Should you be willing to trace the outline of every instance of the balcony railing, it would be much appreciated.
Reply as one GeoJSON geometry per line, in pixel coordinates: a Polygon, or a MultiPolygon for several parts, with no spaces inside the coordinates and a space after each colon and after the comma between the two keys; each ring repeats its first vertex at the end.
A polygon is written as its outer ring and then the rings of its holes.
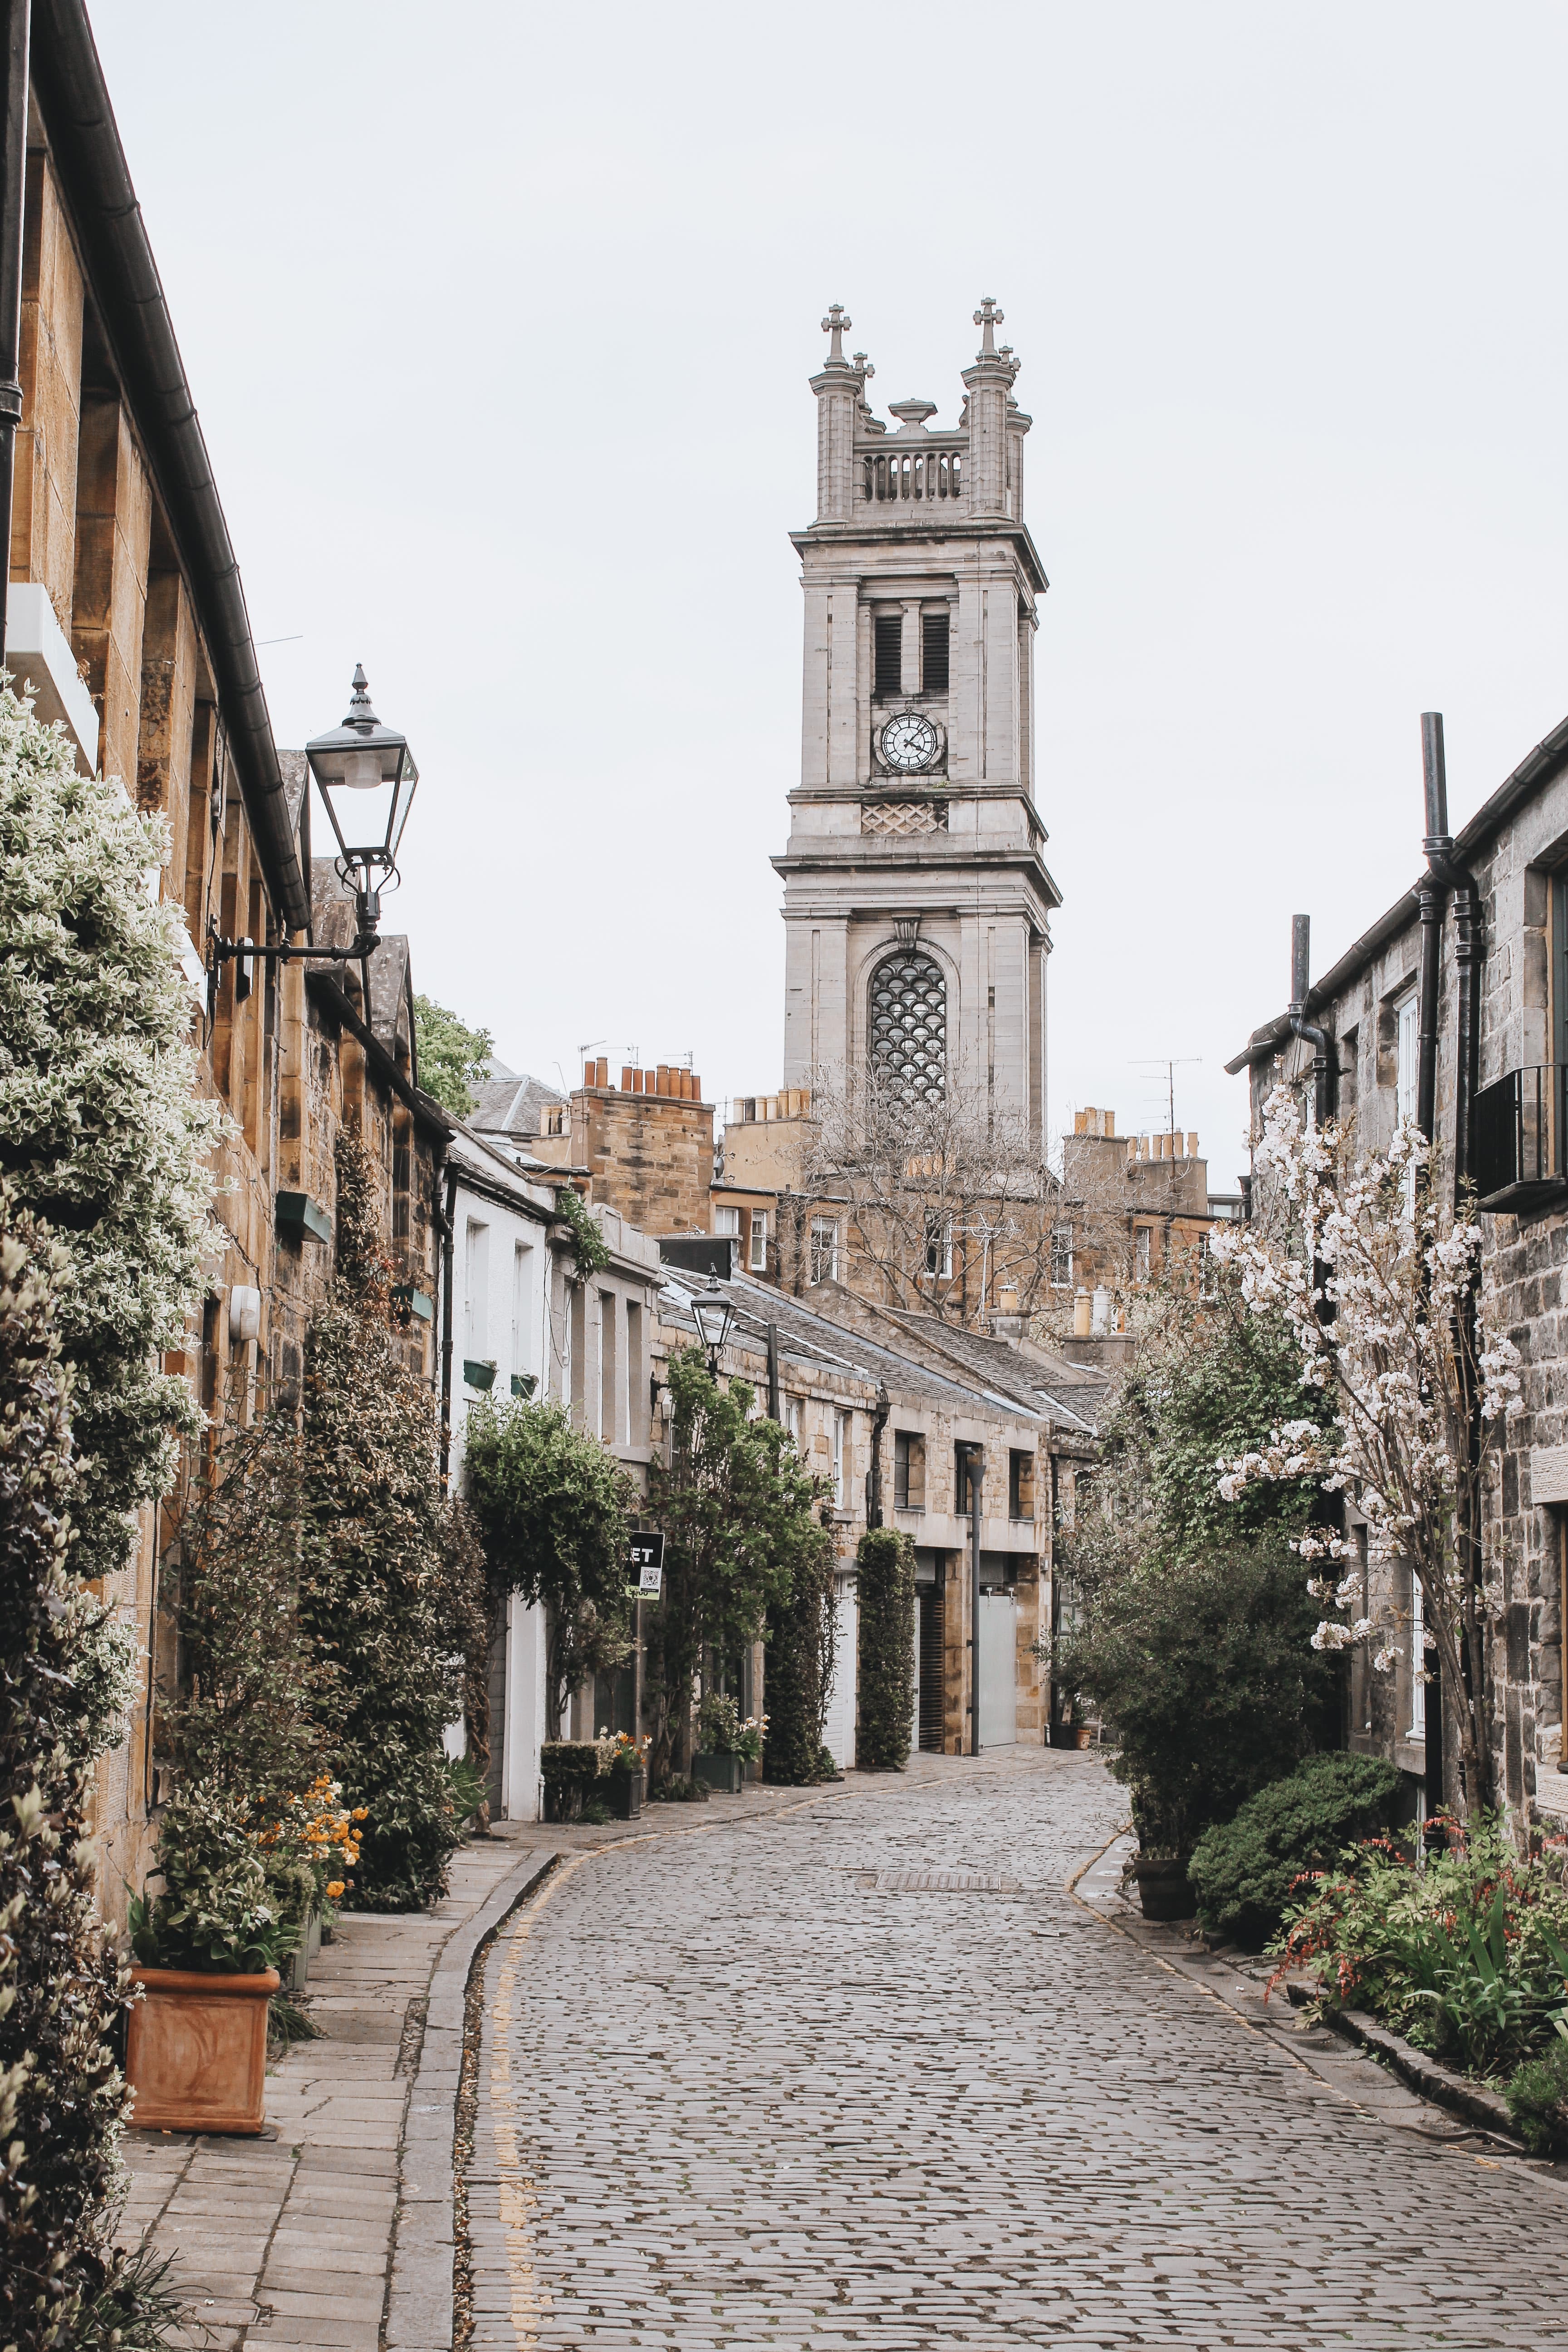
{"type": "Polygon", "coordinates": [[[1568,1195],[1568,1065],[1549,1065],[1515,1071],[1477,1093],[1474,1108],[1474,1172],[1479,1205],[1486,1210],[1516,1212],[1568,1195]]]}
{"type": "Polygon", "coordinates": [[[863,497],[868,502],[931,500],[962,502],[966,496],[965,454],[962,445],[908,450],[896,447],[862,455],[863,497]]]}

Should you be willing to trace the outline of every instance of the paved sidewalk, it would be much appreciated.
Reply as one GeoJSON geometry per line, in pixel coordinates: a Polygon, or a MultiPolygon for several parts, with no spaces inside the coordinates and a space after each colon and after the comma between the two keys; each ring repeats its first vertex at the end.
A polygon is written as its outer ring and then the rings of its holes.
{"type": "Polygon", "coordinates": [[[485,2011],[468,2197],[475,2352],[746,2352],[763,2344],[784,2352],[1016,2352],[1018,2346],[1256,2347],[1256,2352],[1485,2352],[1568,2346],[1568,2324],[1552,2255],[1568,2221],[1564,2180],[1436,2115],[1373,2063],[1288,2019],[1245,1972],[1152,1935],[1114,1902],[1115,1864],[1080,1901],[1066,1883],[1124,1819],[1125,1795],[1090,1757],[1018,1750],[973,1760],[922,1759],[906,1778],[862,1780],[727,1837],[665,1838],[563,1864],[498,1936],[484,1965],[485,2011]]]}
{"type": "Polygon", "coordinates": [[[377,2347],[380,2338],[399,2189],[399,2158],[432,1974],[444,1948],[510,1875],[521,1885],[554,1847],[559,1833],[534,1824],[503,1825],[498,1836],[468,1843],[454,1856],[449,1895],[433,1914],[347,1916],[312,1969],[305,2005],[327,2038],[295,2045],[268,2077],[267,2113],[277,2136],[258,2140],[131,2130],[124,2143],[133,2179],[121,2239],[149,2235],[159,2252],[176,2256],[178,2284],[190,2300],[211,2352],[242,2347],[377,2347]]]}
{"type": "Polygon", "coordinates": [[[216,2352],[274,2345],[306,2352],[447,2352],[451,2334],[451,2152],[468,1957],[480,1933],[557,1854],[571,1857],[655,1832],[721,1819],[730,1825],[765,1818],[797,1792],[749,1786],[739,1799],[687,1807],[652,1807],[641,1822],[594,1828],[506,1822],[454,1855],[448,1897],[430,1915],[347,1915],[312,1968],[304,2005],[325,2036],[296,2046],[268,2074],[268,2137],[258,2140],[129,2130],[124,2146],[132,2179],[121,2242],[149,2238],[158,2252],[176,2258],[176,2282],[192,2305],[198,2329],[188,2340],[216,2352]]]}

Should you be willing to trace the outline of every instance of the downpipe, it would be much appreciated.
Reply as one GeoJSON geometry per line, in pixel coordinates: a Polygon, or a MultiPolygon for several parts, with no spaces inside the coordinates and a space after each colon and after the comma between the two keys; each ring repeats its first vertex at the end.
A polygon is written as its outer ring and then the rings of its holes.
{"type": "MultiPolygon", "coordinates": [[[[1426,711],[1421,721],[1427,874],[1418,889],[1422,927],[1421,1003],[1416,1121],[1429,1145],[1436,1139],[1436,1076],[1442,936],[1446,898],[1452,893],[1455,920],[1456,1035],[1454,1099],[1453,1202],[1456,1218],[1464,1213],[1474,1172],[1474,1108],[1479,1078],[1479,996],[1485,940],[1479,889],[1469,871],[1456,861],[1448,824],[1443,714],[1426,711]]],[[[1479,1589],[1480,1530],[1476,1519],[1482,1436],[1480,1398],[1469,1375],[1478,1346],[1475,1285],[1469,1286],[1460,1307],[1460,1361],[1467,1369],[1467,1498],[1457,1532],[1469,1589],[1479,1589]]],[[[1429,1813],[1442,1803],[1446,1779],[1443,1735],[1444,1713],[1439,1673],[1429,1688],[1433,1703],[1426,1709],[1426,1759],[1429,1813]]],[[[1462,1649],[1468,1712],[1474,1705],[1478,1675],[1485,1688],[1484,1633],[1467,1623],[1462,1649]]],[[[1466,1792],[1473,1806],[1489,1795],[1489,1787],[1466,1792]]],[[[1481,1767],[1489,1785],[1489,1757],[1481,1767]]]]}

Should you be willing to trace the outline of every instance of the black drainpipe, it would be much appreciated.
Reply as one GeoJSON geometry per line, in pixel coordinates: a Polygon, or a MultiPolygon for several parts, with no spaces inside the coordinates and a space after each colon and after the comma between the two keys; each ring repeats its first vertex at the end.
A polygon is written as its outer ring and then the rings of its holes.
{"type": "Polygon", "coordinates": [[[1297,914],[1292,919],[1292,978],[1289,1016],[1292,1034],[1314,1047],[1314,1118],[1321,1130],[1333,1116],[1335,1094],[1332,1042],[1326,1030],[1305,1020],[1310,986],[1310,915],[1297,914]]]}
{"type": "Polygon", "coordinates": [[[879,1528],[883,1526],[882,1496],[881,1439],[890,1411],[890,1399],[884,1381],[879,1381],[872,1423],[870,1467],[868,1475],[868,1528],[879,1528]]]}
{"type": "Polygon", "coordinates": [[[777,1424],[781,1420],[781,1391],[778,1328],[776,1322],[769,1322],[766,1326],[769,1402],[769,1418],[777,1424]]]}
{"type": "MultiPolygon", "coordinates": [[[[1479,1067],[1479,996],[1484,942],[1479,892],[1473,877],[1454,859],[1447,812],[1443,714],[1426,711],[1421,719],[1427,874],[1418,887],[1422,926],[1421,1000],[1416,1122],[1428,1144],[1435,1139],[1438,1000],[1445,895],[1454,897],[1457,1026],[1455,1063],[1454,1195],[1457,1212],[1473,1173],[1473,1121],[1479,1067]]],[[[1436,1679],[1429,1687],[1426,1735],[1426,1780],[1428,1816],[1443,1802],[1445,1780],[1441,1685],[1436,1679]]],[[[1481,1439],[1479,1394],[1469,1399],[1468,1444],[1472,1474],[1479,1460],[1481,1439]]],[[[1458,1528],[1458,1540],[1472,1554],[1479,1539],[1479,1528],[1468,1521],[1458,1528]]],[[[1476,1300],[1468,1293],[1461,1311],[1472,1339],[1476,1300]]]]}
{"type": "Polygon", "coordinates": [[[444,1491],[448,1487],[451,1447],[450,1409],[453,1350],[453,1290],[455,1247],[455,1208],[459,1172],[448,1155],[446,1166],[447,1181],[445,1214],[437,1213],[437,1223],[442,1238],[442,1313],[440,1474],[444,1491]]]}
{"type": "MultiPolygon", "coordinates": [[[[22,415],[22,394],[18,378],[27,122],[30,0],[0,0],[0,26],[3,29],[5,83],[0,173],[0,516],[9,549],[15,467],[15,438],[22,415]]],[[[5,645],[9,562],[0,568],[0,649],[5,645]]]]}
{"type": "Polygon", "coordinates": [[[980,1654],[979,1633],[980,1567],[983,1496],[985,1455],[984,1446],[971,1442],[967,1455],[970,1516],[971,1682],[970,1706],[972,1754],[981,1754],[981,1718],[979,1704],[980,1654]]]}

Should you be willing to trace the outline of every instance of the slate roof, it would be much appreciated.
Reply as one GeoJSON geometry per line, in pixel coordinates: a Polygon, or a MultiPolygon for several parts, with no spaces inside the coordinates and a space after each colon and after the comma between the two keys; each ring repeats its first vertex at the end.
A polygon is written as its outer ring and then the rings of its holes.
{"type": "Polygon", "coordinates": [[[547,1106],[562,1103],[566,1097],[531,1075],[514,1073],[492,1055],[489,1077],[475,1087],[476,1106],[467,1123],[478,1132],[503,1136],[510,1141],[525,1143],[538,1136],[541,1111],[547,1106]]]}
{"type": "Polygon", "coordinates": [[[889,1309],[884,1310],[891,1323],[908,1329],[913,1342],[948,1358],[958,1368],[967,1370],[986,1390],[1024,1403],[1031,1411],[1046,1412],[1052,1421],[1066,1429],[1095,1434],[1107,1409],[1111,1385],[1101,1371],[1070,1362],[1028,1342],[1019,1345],[931,1318],[889,1309]]]}
{"type": "MultiPolygon", "coordinates": [[[[739,1276],[718,1286],[734,1305],[734,1335],[760,1353],[766,1350],[768,1323],[777,1326],[781,1362],[885,1384],[907,1396],[926,1397],[952,1412],[1001,1412],[1037,1423],[1044,1414],[1039,1400],[997,1392],[955,1370],[951,1376],[913,1356],[871,1339],[862,1330],[837,1323],[769,1285],[739,1276]]],[[[706,1277],[667,1265],[660,1308],[667,1319],[689,1320],[689,1300],[707,1287],[706,1277]]]]}

